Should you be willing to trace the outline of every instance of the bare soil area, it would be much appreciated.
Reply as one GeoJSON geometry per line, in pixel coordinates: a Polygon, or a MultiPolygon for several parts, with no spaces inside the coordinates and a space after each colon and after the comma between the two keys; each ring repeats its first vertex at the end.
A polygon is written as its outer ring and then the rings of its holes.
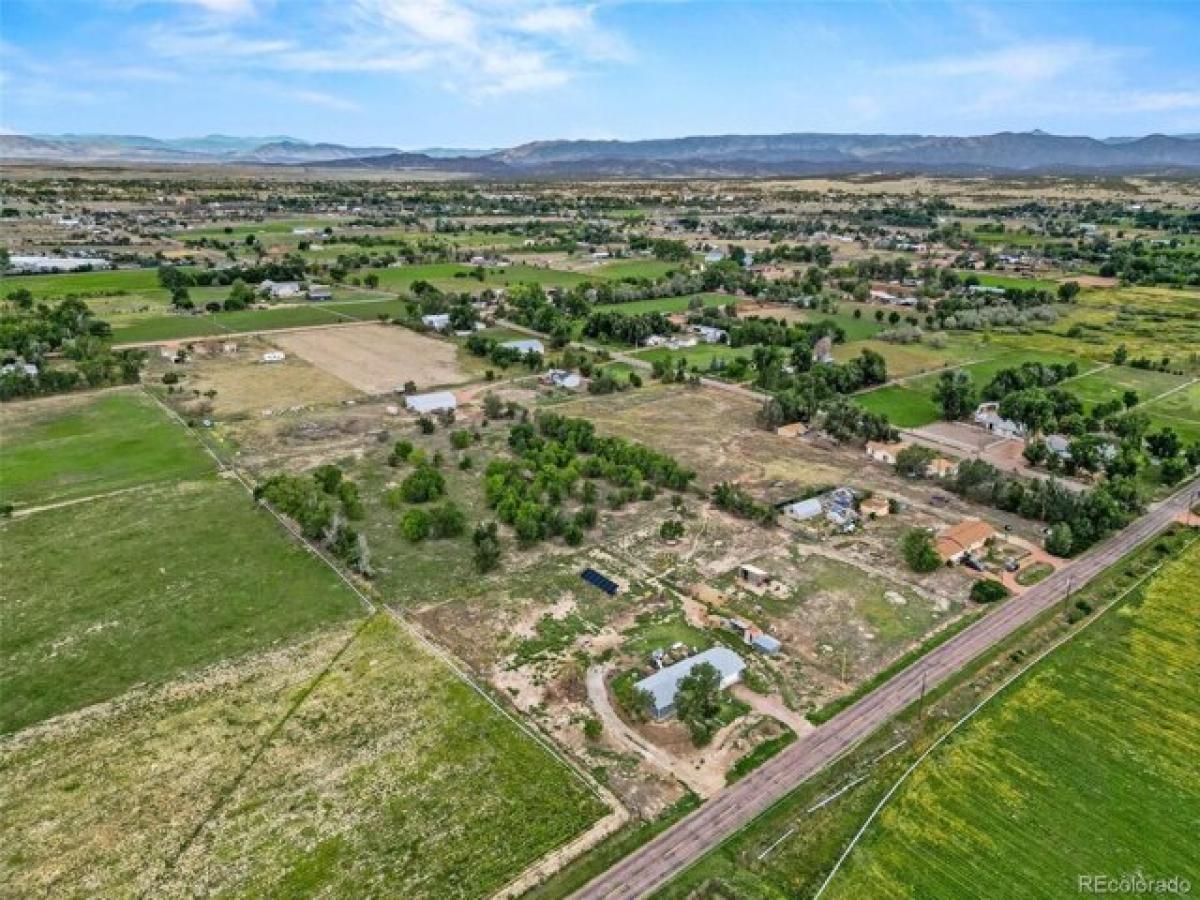
{"type": "Polygon", "coordinates": [[[273,341],[280,349],[297,355],[368,394],[393,392],[409,381],[414,381],[420,391],[470,381],[470,375],[459,366],[456,345],[421,335],[403,328],[370,323],[362,326],[311,330],[278,336],[273,341]]]}

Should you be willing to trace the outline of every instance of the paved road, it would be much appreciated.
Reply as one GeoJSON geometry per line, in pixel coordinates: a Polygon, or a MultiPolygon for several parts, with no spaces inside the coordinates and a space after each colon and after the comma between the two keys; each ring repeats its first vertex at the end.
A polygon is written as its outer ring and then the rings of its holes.
{"type": "Polygon", "coordinates": [[[923,688],[934,688],[1034,618],[1061,601],[1069,591],[1086,583],[1142,542],[1156,534],[1197,500],[1198,488],[1193,484],[1161,503],[1118,534],[942,644],[907,669],[794,744],[581,889],[574,896],[579,900],[644,897],[681,871],[914,702],[918,700],[923,688]]]}

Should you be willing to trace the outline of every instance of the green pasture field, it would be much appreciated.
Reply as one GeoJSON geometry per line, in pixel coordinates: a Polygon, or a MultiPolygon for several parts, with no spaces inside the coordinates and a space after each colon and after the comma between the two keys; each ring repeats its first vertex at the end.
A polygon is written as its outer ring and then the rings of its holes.
{"type": "Polygon", "coordinates": [[[628,315],[636,315],[656,312],[666,314],[688,311],[692,300],[697,296],[706,308],[715,308],[728,302],[731,298],[727,295],[712,293],[703,293],[697,295],[682,297],[672,297],[654,298],[620,303],[600,304],[594,307],[594,312],[616,312],[628,315]]]}
{"type": "Polygon", "coordinates": [[[1196,382],[1172,394],[1139,407],[1139,411],[1148,414],[1153,428],[1160,429],[1166,427],[1173,428],[1185,441],[1200,442],[1200,382],[1196,382]]]}
{"type": "Polygon", "coordinates": [[[1045,279],[1029,278],[991,274],[978,271],[960,271],[956,273],[962,278],[973,276],[977,278],[980,285],[1008,289],[1057,291],[1059,282],[1045,279]]]}
{"type": "Polygon", "coordinates": [[[618,260],[605,263],[586,273],[609,279],[656,279],[664,277],[673,272],[686,271],[691,267],[685,262],[671,262],[649,259],[632,259],[628,260],[618,260]]]}
{"type": "Polygon", "coordinates": [[[886,414],[892,425],[902,428],[917,428],[937,421],[941,416],[941,409],[933,400],[928,390],[918,390],[906,385],[890,385],[856,395],[852,398],[857,405],[870,412],[886,414]]]}
{"type": "Polygon", "coordinates": [[[47,504],[163,481],[199,476],[212,470],[212,462],[185,431],[170,420],[152,400],[139,391],[123,390],[89,395],[73,395],[7,404],[0,407],[0,500],[21,506],[47,504]]]}
{"type": "Polygon", "coordinates": [[[864,348],[878,353],[885,358],[889,378],[908,377],[958,364],[972,358],[967,349],[939,349],[923,344],[900,344],[868,339],[833,345],[832,353],[836,361],[844,363],[859,356],[864,348]]]}
{"type": "Polygon", "coordinates": [[[740,356],[750,359],[753,353],[753,347],[741,347],[735,348],[720,344],[699,344],[695,347],[673,350],[661,347],[639,351],[633,356],[651,363],[658,361],[666,362],[673,367],[677,365],[679,359],[685,360],[688,367],[697,369],[703,374],[712,360],[731,360],[740,356]]]}
{"type": "Polygon", "coordinates": [[[299,641],[223,666],[215,673],[128,695],[123,702],[0,749],[4,786],[0,834],[5,846],[0,875],[15,894],[329,897],[379,895],[418,898],[483,898],[493,894],[538,859],[573,838],[604,814],[605,808],[575,775],[416,642],[383,613],[368,621],[327,627],[299,641]]]}
{"type": "Polygon", "coordinates": [[[808,322],[833,321],[845,331],[847,342],[871,339],[880,332],[894,327],[888,323],[875,321],[874,311],[879,308],[864,304],[844,303],[839,305],[839,312],[831,314],[814,310],[804,311],[803,319],[808,322]],[[861,310],[862,316],[856,319],[853,314],[855,309],[861,310]]]}
{"type": "Polygon", "coordinates": [[[13,731],[57,715],[114,697],[138,683],[161,683],[196,668],[296,637],[322,624],[355,616],[362,608],[338,577],[291,539],[266,511],[257,508],[237,484],[209,478],[129,493],[14,519],[0,526],[5,551],[0,562],[5,627],[0,635],[0,733],[13,731]]]}
{"type": "Polygon", "coordinates": [[[28,289],[36,299],[54,300],[70,294],[102,296],[120,293],[166,295],[159,282],[156,268],[143,268],[102,271],[40,275],[8,276],[0,277],[0,296],[5,296],[17,289],[28,289]]]}
{"type": "MultiPolygon", "coordinates": [[[[347,313],[337,314],[335,306],[311,305],[307,306],[284,306],[266,309],[211,313],[192,316],[172,315],[139,319],[127,325],[117,325],[113,331],[113,342],[119,344],[176,340],[210,335],[231,334],[294,327],[334,324],[361,317],[347,313]]],[[[374,318],[371,314],[360,318],[374,318]]]]}
{"type": "Polygon", "coordinates": [[[1166,565],[1136,596],[1056,653],[1010,689],[917,769],[869,830],[831,886],[830,897],[975,897],[981,884],[992,897],[1064,896],[1075,892],[1080,873],[1133,873],[1200,879],[1200,858],[1194,852],[1194,825],[1200,802],[1200,777],[1191,736],[1200,733],[1200,698],[1190,680],[1200,662],[1200,595],[1193,589],[1200,560],[1200,543],[1166,565]]]}
{"type": "Polygon", "coordinates": [[[502,268],[485,268],[483,281],[478,281],[472,274],[476,268],[467,265],[448,263],[429,264],[366,270],[362,273],[373,272],[379,276],[381,288],[388,290],[408,290],[416,280],[425,280],[442,290],[475,293],[489,287],[494,288],[520,283],[533,283],[545,286],[570,286],[591,280],[587,276],[577,273],[518,264],[502,268]]]}
{"type": "Polygon", "coordinates": [[[1087,409],[1105,401],[1122,399],[1125,391],[1134,390],[1141,402],[1149,401],[1188,382],[1189,378],[1174,374],[1114,365],[1103,368],[1065,383],[1063,388],[1078,396],[1087,409]]]}

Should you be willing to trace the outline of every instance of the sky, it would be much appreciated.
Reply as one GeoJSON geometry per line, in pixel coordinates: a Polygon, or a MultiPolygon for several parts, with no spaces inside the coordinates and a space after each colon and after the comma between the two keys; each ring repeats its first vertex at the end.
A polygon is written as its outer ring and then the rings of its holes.
{"type": "Polygon", "coordinates": [[[363,146],[491,148],[545,139],[674,137],[682,135],[814,131],[969,135],[1040,128],[1053,133],[1104,136],[1200,132],[1200,0],[930,2],[907,0],[702,0],[0,0],[0,130],[21,133],[105,133],[176,137],[210,134],[284,135],[363,146]]]}

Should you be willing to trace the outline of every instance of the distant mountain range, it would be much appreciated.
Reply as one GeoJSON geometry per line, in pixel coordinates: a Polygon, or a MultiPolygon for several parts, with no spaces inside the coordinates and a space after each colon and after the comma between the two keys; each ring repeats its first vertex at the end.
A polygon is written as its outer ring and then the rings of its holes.
{"type": "Polygon", "coordinates": [[[702,136],[636,141],[599,140],[539,141],[499,150],[436,148],[411,153],[388,147],[355,147],[329,143],[311,143],[287,136],[235,137],[220,135],[168,140],[137,136],[107,135],[0,135],[0,160],[90,163],[259,164],[441,173],[491,178],[554,177],[707,177],[770,176],[871,172],[978,173],[1145,173],[1200,170],[1200,135],[1095,138],[1058,136],[1035,130],[966,137],[914,135],[795,133],[791,134],[702,136]]]}

